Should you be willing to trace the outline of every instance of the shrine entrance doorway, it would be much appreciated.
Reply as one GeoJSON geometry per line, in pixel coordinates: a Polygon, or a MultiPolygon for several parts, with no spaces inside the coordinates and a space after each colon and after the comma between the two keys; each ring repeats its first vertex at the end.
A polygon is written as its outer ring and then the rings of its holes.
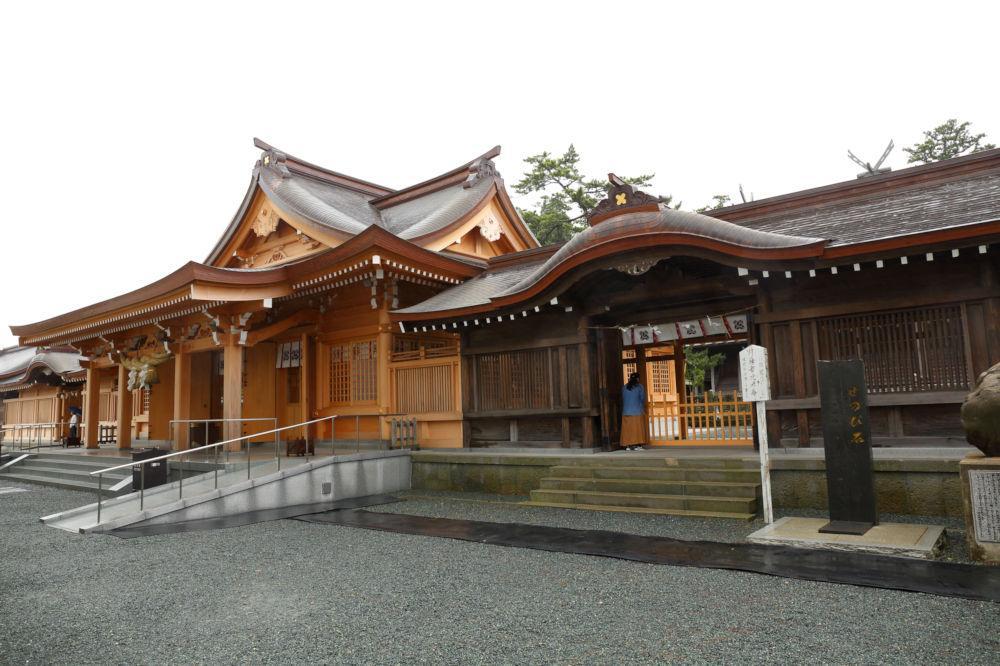
{"type": "MultiPolygon", "coordinates": [[[[638,372],[647,395],[646,414],[648,444],[655,446],[752,446],[754,421],[752,405],[742,400],[738,384],[738,353],[747,343],[746,336],[738,337],[730,335],[717,339],[686,342],[682,339],[648,344],[622,345],[621,377],[624,384],[632,372],[638,372]],[[693,361],[704,367],[704,357],[710,357],[715,363],[701,376],[691,377],[686,371],[688,363],[687,355],[691,355],[693,361]]],[[[634,339],[627,328],[623,341],[630,342],[634,339]]]]}

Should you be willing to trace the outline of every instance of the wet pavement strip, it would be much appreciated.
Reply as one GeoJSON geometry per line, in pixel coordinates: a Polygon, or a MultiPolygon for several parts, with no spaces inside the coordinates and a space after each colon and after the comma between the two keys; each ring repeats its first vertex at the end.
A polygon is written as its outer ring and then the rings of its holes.
{"type": "Polygon", "coordinates": [[[642,536],[615,532],[508,523],[502,523],[370,512],[359,509],[344,509],[294,516],[297,520],[414,535],[455,539],[493,545],[605,557],[648,563],[750,572],[787,578],[916,592],[978,600],[1000,602],[1000,567],[940,562],[888,556],[776,546],[676,540],[666,537],[642,536]]]}
{"type": "Polygon", "coordinates": [[[349,498],[336,501],[257,510],[233,515],[163,524],[129,526],[110,530],[93,530],[94,534],[106,534],[126,539],[149,536],[229,528],[282,519],[299,517],[313,513],[326,512],[392,503],[401,501],[398,497],[391,495],[373,495],[357,498],[349,498]]]}

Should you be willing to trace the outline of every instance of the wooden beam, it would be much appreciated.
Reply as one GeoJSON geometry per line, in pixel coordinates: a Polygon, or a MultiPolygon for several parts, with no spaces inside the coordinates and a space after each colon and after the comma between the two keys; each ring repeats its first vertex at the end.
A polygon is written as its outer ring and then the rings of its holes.
{"type": "Polygon", "coordinates": [[[117,418],[117,445],[119,449],[131,449],[132,437],[132,391],[128,389],[128,370],[124,365],[118,364],[117,418]]]}
{"type": "MultiPolygon", "coordinates": [[[[299,400],[301,408],[301,421],[307,421],[312,419],[314,394],[312,377],[313,377],[314,354],[311,348],[311,337],[304,333],[300,338],[299,400]]],[[[303,436],[308,442],[315,440],[315,426],[305,426],[303,436]]]]}
{"type": "Polygon", "coordinates": [[[316,321],[319,315],[315,310],[307,309],[298,311],[286,318],[264,327],[249,332],[247,336],[245,346],[250,347],[276,336],[304,323],[311,323],[316,321]]]}
{"type": "Polygon", "coordinates": [[[937,304],[979,300],[993,298],[1000,298],[1000,290],[992,287],[976,287],[961,289],[943,287],[935,290],[923,290],[908,293],[904,302],[898,296],[888,297],[881,297],[854,302],[840,303],[790,311],[776,311],[762,312],[755,318],[759,324],[789,321],[799,319],[809,319],[872,312],[880,310],[919,307],[937,304]]]}
{"type": "MultiPolygon", "coordinates": [[[[175,354],[174,361],[173,408],[173,420],[186,420],[190,418],[191,396],[191,354],[182,351],[175,354]]],[[[189,428],[187,423],[176,423],[173,427],[172,436],[175,450],[183,450],[189,448],[189,428]]]]}
{"type": "MultiPolygon", "coordinates": [[[[225,343],[223,350],[223,362],[224,366],[223,379],[223,419],[242,419],[242,400],[243,358],[244,349],[231,339],[225,343]]],[[[224,440],[239,438],[242,434],[242,424],[237,421],[227,421],[223,424],[224,440]]],[[[242,443],[238,442],[228,446],[229,451],[239,451],[242,443]]]]}
{"type": "Polygon", "coordinates": [[[87,369],[86,382],[86,393],[84,405],[84,413],[85,431],[84,436],[87,449],[99,449],[98,434],[100,403],[100,372],[98,368],[92,366],[87,369]]]}

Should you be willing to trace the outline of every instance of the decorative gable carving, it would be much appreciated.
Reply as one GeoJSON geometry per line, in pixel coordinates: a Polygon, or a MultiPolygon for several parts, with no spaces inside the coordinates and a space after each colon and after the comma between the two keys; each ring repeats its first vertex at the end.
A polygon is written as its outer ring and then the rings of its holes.
{"type": "Polygon", "coordinates": [[[588,217],[588,221],[591,225],[618,214],[643,210],[657,210],[662,198],[636,190],[632,186],[613,173],[608,173],[609,185],[607,191],[607,197],[597,204],[588,217]]]}
{"type": "Polygon", "coordinates": [[[278,226],[279,219],[276,213],[268,206],[262,206],[256,217],[251,224],[251,229],[255,235],[261,238],[265,238],[276,230],[278,226]]]}
{"type": "Polygon", "coordinates": [[[480,232],[485,239],[490,242],[494,242],[498,241],[504,232],[501,224],[493,215],[488,215],[482,220],[478,226],[480,232]]]}

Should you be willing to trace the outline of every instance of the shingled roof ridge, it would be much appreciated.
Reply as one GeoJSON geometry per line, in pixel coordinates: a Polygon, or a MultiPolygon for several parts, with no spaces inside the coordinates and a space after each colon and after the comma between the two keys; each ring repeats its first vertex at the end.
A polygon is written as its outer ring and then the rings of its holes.
{"type": "Polygon", "coordinates": [[[886,191],[896,191],[944,182],[972,174],[1000,168],[1000,149],[992,149],[937,162],[910,167],[873,176],[842,181],[707,211],[707,215],[738,224],[771,214],[823,205],[827,203],[860,200],[881,194],[886,191]]]}
{"type": "Polygon", "coordinates": [[[331,184],[356,190],[363,193],[378,197],[392,194],[396,190],[358,178],[322,167],[291,155],[254,136],[253,142],[255,146],[263,151],[280,156],[282,163],[290,170],[298,174],[331,184]]]}
{"type": "Polygon", "coordinates": [[[377,209],[382,209],[397,205],[426,195],[456,184],[465,180],[472,184],[477,177],[499,177],[491,160],[500,154],[502,146],[496,145],[491,149],[471,160],[449,171],[429,179],[387,194],[373,198],[369,203],[377,209]]]}

